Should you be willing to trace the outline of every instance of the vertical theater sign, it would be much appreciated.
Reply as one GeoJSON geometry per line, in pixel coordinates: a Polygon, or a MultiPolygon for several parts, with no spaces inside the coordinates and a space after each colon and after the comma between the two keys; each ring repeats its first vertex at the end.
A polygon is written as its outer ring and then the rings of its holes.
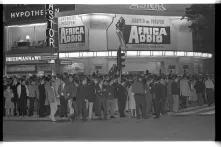
{"type": "Polygon", "coordinates": [[[47,36],[46,41],[48,46],[51,47],[55,47],[55,39],[54,41],[55,32],[53,28],[54,20],[53,22],[54,17],[54,13],[55,13],[54,9],[54,5],[52,4],[48,4],[50,5],[46,5],[46,13],[47,23],[46,38],[47,36]]]}

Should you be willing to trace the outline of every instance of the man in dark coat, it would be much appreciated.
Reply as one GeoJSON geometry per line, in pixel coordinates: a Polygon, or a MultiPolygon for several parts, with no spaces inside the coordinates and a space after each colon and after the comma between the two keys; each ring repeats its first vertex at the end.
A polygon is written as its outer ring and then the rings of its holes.
{"type": "Polygon", "coordinates": [[[155,98],[154,99],[155,111],[156,115],[155,118],[159,118],[161,113],[162,115],[164,112],[164,104],[166,97],[166,88],[164,84],[163,83],[163,79],[161,78],[160,77],[157,81],[157,82],[154,87],[155,98]]]}
{"type": "Polygon", "coordinates": [[[136,104],[136,111],[137,119],[147,118],[146,117],[146,107],[145,94],[145,90],[144,85],[142,81],[141,77],[137,77],[132,85],[132,91],[134,94],[134,96],[136,104]],[[139,111],[141,108],[141,117],[139,111]]]}
{"type": "Polygon", "coordinates": [[[46,108],[45,107],[46,94],[45,87],[45,82],[43,78],[40,80],[40,83],[38,87],[39,91],[39,117],[44,117],[45,115],[46,108]]]}
{"type": "Polygon", "coordinates": [[[97,100],[97,114],[99,117],[99,119],[103,119],[101,115],[102,110],[104,114],[104,119],[107,119],[107,106],[106,91],[107,91],[106,87],[107,89],[106,85],[103,84],[103,81],[100,81],[98,85],[95,86],[95,92],[97,100]]]}
{"type": "Polygon", "coordinates": [[[16,77],[15,79],[14,77],[13,82],[11,86],[12,91],[14,96],[13,100],[14,106],[14,115],[15,117],[18,113],[17,114],[18,111],[19,101],[18,97],[17,88],[19,84],[19,82],[18,84],[16,77]]]}
{"type": "Polygon", "coordinates": [[[118,106],[119,111],[120,115],[120,117],[125,117],[125,113],[124,112],[126,104],[127,96],[128,94],[126,88],[124,87],[124,83],[120,83],[122,84],[118,84],[117,87],[117,92],[118,106]]]}
{"type": "Polygon", "coordinates": [[[76,99],[77,105],[77,112],[76,112],[81,119],[81,116],[83,120],[86,121],[87,112],[86,108],[86,104],[88,100],[87,100],[89,96],[87,81],[87,80],[85,77],[82,82],[82,84],[80,84],[77,90],[77,94],[76,98],[78,99],[76,99]]]}
{"type": "Polygon", "coordinates": [[[198,79],[195,84],[194,87],[196,91],[198,100],[198,103],[201,107],[204,103],[203,94],[205,92],[204,88],[205,90],[205,86],[202,80],[203,79],[198,79]]]}
{"type": "Polygon", "coordinates": [[[88,114],[88,118],[90,121],[93,117],[93,109],[96,97],[95,90],[95,85],[93,81],[88,81],[88,84],[87,89],[88,95],[86,99],[88,100],[88,112],[87,110],[88,114]]]}
{"type": "Polygon", "coordinates": [[[114,118],[114,115],[115,111],[114,113],[115,101],[114,100],[115,96],[114,98],[115,91],[113,90],[115,90],[112,84],[113,84],[113,81],[111,81],[107,86],[107,90],[106,94],[107,100],[107,110],[109,115],[110,113],[110,117],[113,118],[114,118]]]}

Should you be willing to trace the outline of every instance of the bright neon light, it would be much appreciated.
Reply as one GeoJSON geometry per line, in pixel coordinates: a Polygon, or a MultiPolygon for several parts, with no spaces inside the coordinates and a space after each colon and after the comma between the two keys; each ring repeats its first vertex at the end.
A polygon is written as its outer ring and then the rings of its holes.
{"type": "Polygon", "coordinates": [[[138,56],[138,52],[136,51],[127,51],[126,54],[126,56],[138,56]]]}
{"type": "Polygon", "coordinates": [[[29,24],[21,25],[16,25],[6,26],[10,28],[11,27],[26,27],[39,26],[44,26],[45,25],[46,26],[48,24],[44,23],[37,23],[33,24],[29,24]]]}
{"type": "MultiPolygon", "coordinates": [[[[212,54],[207,53],[193,52],[174,51],[173,51],[126,51],[126,56],[131,57],[151,57],[186,57],[203,58],[212,58],[212,54]]],[[[63,53],[59,53],[59,57],[62,58],[75,58],[92,57],[116,57],[117,55],[117,51],[105,51],[107,52],[101,51],[103,52],[81,52],[63,53]]]]}

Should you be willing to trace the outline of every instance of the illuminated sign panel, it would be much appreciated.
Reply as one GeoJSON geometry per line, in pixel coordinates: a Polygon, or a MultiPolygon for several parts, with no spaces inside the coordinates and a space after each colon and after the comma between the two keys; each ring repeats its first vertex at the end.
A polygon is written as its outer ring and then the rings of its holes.
{"type": "Polygon", "coordinates": [[[130,6],[130,9],[144,10],[159,11],[163,11],[167,10],[164,4],[134,4],[130,6]]]}
{"type": "Polygon", "coordinates": [[[78,51],[87,50],[89,49],[88,44],[89,40],[88,35],[89,31],[88,29],[82,21],[82,18],[80,18],[84,16],[76,15],[71,16],[59,17],[58,18],[58,31],[59,49],[61,51],[66,51],[64,52],[71,51],[78,51]]]}
{"type": "Polygon", "coordinates": [[[53,22],[54,17],[54,13],[55,13],[53,4],[48,4],[50,5],[46,5],[46,13],[47,11],[46,15],[47,14],[46,16],[48,25],[47,26],[46,34],[47,38],[46,41],[47,39],[47,45],[50,47],[55,47],[55,43],[54,45],[55,39],[54,41],[55,32],[53,28],[54,20],[53,22]]]}
{"type": "Polygon", "coordinates": [[[83,26],[78,26],[76,27],[71,27],[59,28],[60,39],[60,43],[62,44],[73,43],[78,43],[85,42],[85,27],[83,26]]]}
{"type": "MultiPolygon", "coordinates": [[[[6,24],[16,24],[29,23],[32,21],[43,22],[47,21],[47,18],[45,16],[47,15],[47,11],[46,6],[45,4],[19,4],[21,5],[15,4],[5,5],[5,13],[4,13],[6,24]]],[[[75,5],[73,4],[56,4],[58,5],[53,5],[53,8],[54,14],[58,12],[73,10],[75,10],[75,5]]]]}
{"type": "Polygon", "coordinates": [[[125,27],[125,31],[123,32],[126,43],[131,44],[170,44],[170,27],[162,27],[138,26],[134,26],[126,25],[125,27]]]}
{"type": "Polygon", "coordinates": [[[10,62],[21,61],[32,61],[41,60],[41,56],[23,56],[19,57],[6,57],[6,62],[10,62]]]}

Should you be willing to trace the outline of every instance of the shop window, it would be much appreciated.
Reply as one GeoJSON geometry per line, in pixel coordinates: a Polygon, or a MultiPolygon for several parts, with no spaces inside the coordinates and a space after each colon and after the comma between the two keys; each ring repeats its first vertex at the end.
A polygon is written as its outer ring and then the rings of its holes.
{"type": "Polygon", "coordinates": [[[36,24],[13,26],[9,26],[5,29],[7,29],[7,51],[15,49],[41,48],[46,47],[46,34],[47,24],[45,23],[38,23],[40,24],[36,24]]]}

